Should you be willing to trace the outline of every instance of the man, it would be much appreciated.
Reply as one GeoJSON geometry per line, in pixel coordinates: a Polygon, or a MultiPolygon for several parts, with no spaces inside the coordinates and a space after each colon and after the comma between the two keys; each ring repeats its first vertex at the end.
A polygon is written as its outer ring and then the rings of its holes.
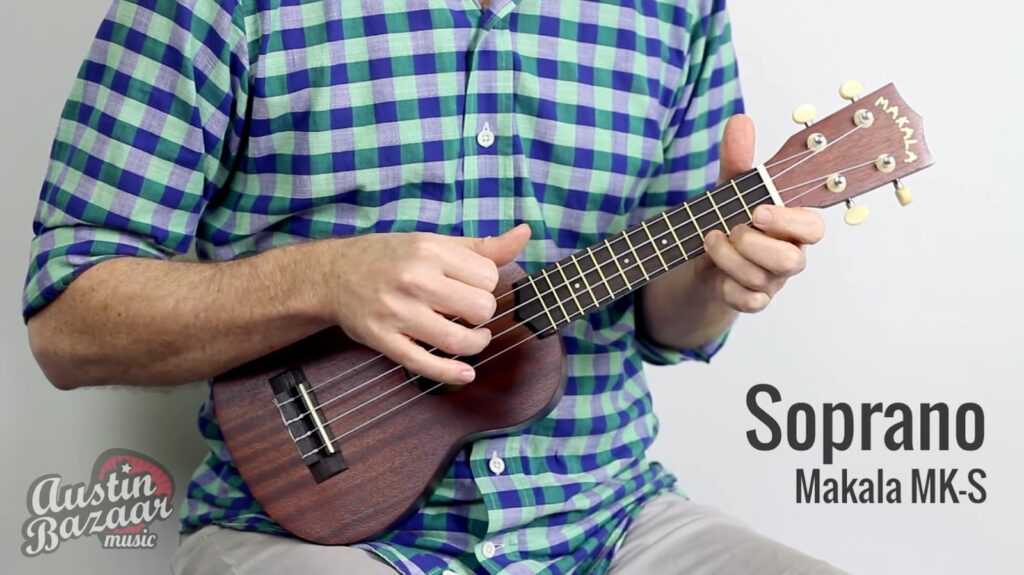
{"type": "MultiPolygon", "coordinates": [[[[472,0],[363,1],[117,0],[103,23],[63,113],[38,211],[24,306],[33,352],[51,383],[62,389],[99,385],[168,386],[210,377],[332,325],[415,372],[440,381],[472,385],[472,366],[428,353],[417,341],[466,357],[483,350],[492,334],[447,322],[446,314],[481,323],[493,315],[497,266],[514,260],[530,272],[695,195],[752,165],[753,128],[743,111],[724,1],[642,2],[495,0],[483,8],[472,0]],[[167,260],[194,247],[201,263],[167,260]]],[[[822,220],[806,211],[764,206],[756,209],[754,226],[707,234],[706,255],[561,331],[570,365],[565,397],[549,416],[521,433],[478,441],[461,452],[419,511],[378,539],[350,547],[319,547],[286,536],[253,499],[230,459],[209,401],[199,417],[211,450],[191,481],[182,513],[183,542],[173,561],[177,573],[388,573],[656,573],[827,573],[832,569],[684,499],[669,472],[643,456],[658,428],[640,362],[709,361],[738,312],[757,312],[804,264],[803,247],[822,238],[822,220]]]]}

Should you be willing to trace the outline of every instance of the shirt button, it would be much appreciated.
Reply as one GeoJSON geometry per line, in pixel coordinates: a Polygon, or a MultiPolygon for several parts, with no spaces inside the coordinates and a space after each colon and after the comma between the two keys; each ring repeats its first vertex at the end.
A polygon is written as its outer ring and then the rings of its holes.
{"type": "Polygon", "coordinates": [[[489,559],[494,557],[497,550],[497,546],[492,542],[488,541],[483,544],[481,551],[485,558],[489,559]]]}
{"type": "Polygon", "coordinates": [[[490,131],[489,122],[485,122],[484,126],[478,134],[477,141],[480,146],[484,148],[488,148],[492,146],[495,140],[495,135],[490,131]]]}
{"type": "Polygon", "coordinates": [[[506,467],[505,462],[499,457],[498,457],[496,451],[492,456],[492,457],[489,461],[489,468],[495,475],[499,475],[503,473],[506,467]]]}

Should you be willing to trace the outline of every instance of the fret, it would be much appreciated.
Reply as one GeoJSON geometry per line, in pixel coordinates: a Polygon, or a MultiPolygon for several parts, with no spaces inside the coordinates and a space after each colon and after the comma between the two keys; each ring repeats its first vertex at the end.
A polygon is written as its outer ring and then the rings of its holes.
{"type": "Polygon", "coordinates": [[[669,219],[666,211],[661,214],[664,219],[668,228],[684,258],[684,262],[689,260],[689,256],[684,248],[683,243],[679,238],[676,232],[676,230],[670,219],[669,219]]]}
{"type": "Polygon", "coordinates": [[[706,195],[708,200],[711,204],[713,208],[719,219],[724,227],[725,234],[730,234],[731,232],[728,225],[725,220],[722,216],[722,214],[713,198],[713,192],[708,192],[706,195]]]}
{"type": "MultiPolygon", "coordinates": [[[[701,232],[701,240],[706,239],[708,233],[715,230],[720,230],[724,232],[722,219],[720,217],[715,208],[716,205],[709,194],[704,194],[688,203],[689,206],[696,219],[696,225],[701,232]]],[[[701,244],[703,247],[703,240],[701,244]]]]}
{"type": "Polygon", "coordinates": [[[612,260],[619,271],[619,275],[621,276],[623,281],[626,285],[627,291],[632,291],[632,287],[626,274],[618,260],[618,256],[614,252],[611,247],[611,243],[606,239],[605,245],[608,250],[612,260]]]}
{"type": "MultiPolygon", "coordinates": [[[[544,301],[540,291],[535,282],[531,274],[526,277],[533,288],[537,296],[536,298],[539,302],[540,306],[547,316],[553,330],[557,325],[548,307],[544,301]]],[[[526,321],[532,320],[534,318],[528,318],[526,321]]]]}
{"type": "Polygon", "coordinates": [[[541,272],[542,276],[547,282],[551,290],[555,297],[557,303],[562,312],[565,319],[566,323],[570,322],[570,317],[565,308],[563,304],[562,298],[558,295],[557,291],[546,270],[547,269],[542,269],[541,272]]]}
{"type": "Polygon", "coordinates": [[[672,223],[672,227],[679,241],[681,249],[686,255],[684,261],[693,259],[699,255],[704,243],[695,225],[695,221],[681,205],[668,213],[668,220],[672,223]]]}
{"type": "Polygon", "coordinates": [[[561,264],[556,262],[555,266],[562,277],[568,290],[580,313],[582,314],[584,308],[581,304],[576,295],[575,290],[578,289],[578,283],[574,285],[570,283],[568,277],[567,277],[561,264]]]}
{"type": "Polygon", "coordinates": [[[604,273],[601,266],[598,262],[594,254],[593,250],[588,248],[587,252],[592,260],[599,275],[602,281],[605,285],[609,293],[609,298],[614,300],[615,294],[615,290],[612,289],[612,287],[604,273]]]}
{"type": "Polygon", "coordinates": [[[733,187],[737,195],[744,204],[749,221],[753,221],[752,213],[757,206],[764,203],[772,202],[773,200],[761,173],[756,168],[743,174],[734,180],[733,187]]]}
{"type": "Polygon", "coordinates": [[[686,203],[683,205],[695,227],[699,235],[702,242],[704,241],[704,233],[693,214],[692,210],[690,208],[689,203],[686,203]]]}
{"type": "Polygon", "coordinates": [[[646,223],[642,221],[641,225],[647,236],[654,250],[662,265],[665,268],[666,272],[669,268],[659,248],[657,243],[651,233],[646,223]]]}
{"type": "MultiPolygon", "coordinates": [[[[636,251],[635,247],[629,237],[629,232],[628,230],[621,235],[625,240],[629,248],[637,262],[637,264],[646,281],[650,281],[650,278],[643,265],[643,263],[636,251]]],[[[626,264],[629,264],[628,260],[624,260],[626,264]]],[[[631,267],[626,269],[630,269],[632,266],[631,267]]]]}
{"type": "Polygon", "coordinates": [[[730,184],[735,191],[737,195],[737,197],[741,203],[750,221],[753,221],[752,213],[748,205],[743,196],[744,194],[740,192],[739,188],[734,180],[730,180],[730,184]]]}
{"type": "Polygon", "coordinates": [[[599,307],[600,303],[593,290],[589,282],[586,278],[586,274],[574,254],[569,257],[577,270],[587,290],[593,301],[594,307],[599,307]]]}

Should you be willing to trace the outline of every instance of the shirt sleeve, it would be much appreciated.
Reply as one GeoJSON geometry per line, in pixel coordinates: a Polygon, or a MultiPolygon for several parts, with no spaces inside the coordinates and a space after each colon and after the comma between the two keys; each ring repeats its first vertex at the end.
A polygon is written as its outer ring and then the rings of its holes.
{"type": "Polygon", "coordinates": [[[120,256],[163,258],[188,252],[205,205],[227,181],[239,147],[247,102],[249,60],[244,18],[238,1],[180,0],[115,0],[99,29],[61,114],[34,220],[29,266],[23,298],[23,316],[26,321],[50,303],[82,272],[101,261],[120,256]]]}
{"type": "MultiPolygon", "coordinates": [[[[691,0],[688,16],[689,46],[685,58],[684,78],[675,95],[675,103],[666,134],[663,168],[645,192],[632,216],[635,224],[703,193],[715,184],[718,176],[720,143],[726,120],[744,110],[738,75],[738,69],[731,34],[731,24],[725,0],[691,0]]],[[[673,349],[658,345],[646,338],[637,310],[637,337],[640,354],[645,361],[657,365],[672,365],[688,359],[708,362],[722,347],[728,335],[728,330],[703,346],[693,349],[673,349]]]]}

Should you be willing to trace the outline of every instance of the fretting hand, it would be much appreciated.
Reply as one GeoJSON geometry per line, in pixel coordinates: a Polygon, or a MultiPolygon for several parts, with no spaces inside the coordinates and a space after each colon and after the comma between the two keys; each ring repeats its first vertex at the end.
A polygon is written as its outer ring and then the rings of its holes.
{"type": "MultiPolygon", "coordinates": [[[[821,241],[825,230],[824,222],[818,214],[807,209],[762,205],[753,210],[754,221],[752,226],[744,225],[734,227],[728,237],[719,230],[707,234],[705,245],[707,253],[701,275],[711,283],[712,289],[728,306],[740,312],[753,313],[765,309],[789,278],[801,272],[806,266],[806,247],[821,241]]],[[[735,116],[727,125],[722,146],[720,181],[726,182],[752,167],[754,150],[754,125],[747,116],[735,116]]]]}

